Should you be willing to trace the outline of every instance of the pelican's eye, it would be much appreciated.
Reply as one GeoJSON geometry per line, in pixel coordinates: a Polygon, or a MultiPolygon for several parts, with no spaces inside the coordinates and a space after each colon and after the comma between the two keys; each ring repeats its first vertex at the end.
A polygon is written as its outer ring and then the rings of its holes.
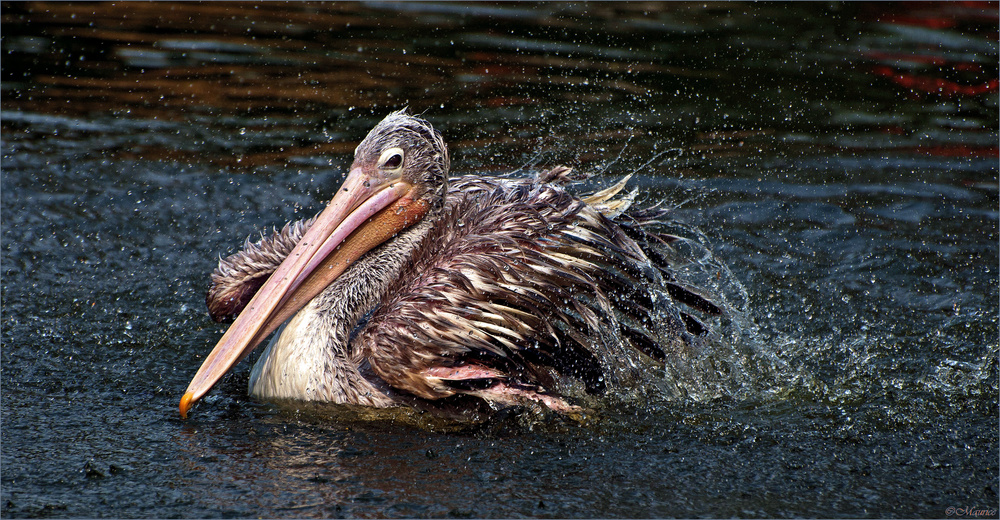
{"type": "Polygon", "coordinates": [[[399,148],[391,148],[382,153],[379,162],[380,168],[392,170],[393,169],[397,169],[402,166],[403,160],[403,150],[399,148]]]}

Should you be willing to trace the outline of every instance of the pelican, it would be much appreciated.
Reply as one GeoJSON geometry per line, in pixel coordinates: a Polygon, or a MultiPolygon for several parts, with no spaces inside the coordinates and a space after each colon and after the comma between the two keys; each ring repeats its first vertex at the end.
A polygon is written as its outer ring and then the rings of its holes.
{"type": "Polygon", "coordinates": [[[580,398],[600,395],[629,377],[640,363],[694,355],[711,329],[704,319],[724,312],[704,292],[677,279],[671,245],[682,238],[654,231],[667,211],[654,207],[636,211],[629,206],[636,193],[620,195],[628,178],[587,197],[574,196],[566,186],[574,173],[560,166],[528,178],[467,176],[449,179],[450,159],[444,139],[427,121],[401,110],[385,116],[357,147],[350,171],[328,206],[314,218],[296,222],[220,261],[206,299],[211,315],[218,321],[236,318],[194,376],[179,404],[182,417],[234,366],[284,324],[252,368],[248,393],[259,398],[330,402],[381,408],[473,402],[495,409],[521,404],[568,414],[579,409],[580,398]]]}

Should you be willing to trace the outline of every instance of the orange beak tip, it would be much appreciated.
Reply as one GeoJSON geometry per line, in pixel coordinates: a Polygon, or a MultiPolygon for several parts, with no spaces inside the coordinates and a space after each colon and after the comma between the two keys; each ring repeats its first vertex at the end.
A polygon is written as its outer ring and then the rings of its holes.
{"type": "Polygon", "coordinates": [[[180,413],[182,419],[187,419],[187,414],[192,405],[193,394],[187,391],[182,397],[180,401],[179,409],[180,413]]]}

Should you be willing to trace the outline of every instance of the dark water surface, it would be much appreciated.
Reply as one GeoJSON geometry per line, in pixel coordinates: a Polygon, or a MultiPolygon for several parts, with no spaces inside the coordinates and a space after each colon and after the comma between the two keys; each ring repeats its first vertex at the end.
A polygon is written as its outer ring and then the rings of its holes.
{"type": "Polygon", "coordinates": [[[524,517],[941,517],[998,516],[998,178],[997,3],[942,4],[313,4],[2,4],[2,453],[0,505],[4,517],[524,517]],[[646,201],[665,199],[678,217],[699,228],[745,290],[749,305],[746,342],[760,361],[728,395],[709,400],[655,398],[601,412],[588,423],[511,413],[477,426],[459,427],[407,416],[255,401],[245,396],[245,364],[182,421],[177,415],[178,398],[224,328],[208,319],[203,302],[209,271],[247,236],[319,209],[342,179],[354,146],[386,112],[406,105],[430,119],[449,140],[456,173],[491,172],[561,163],[618,177],[632,171],[646,201]]]}

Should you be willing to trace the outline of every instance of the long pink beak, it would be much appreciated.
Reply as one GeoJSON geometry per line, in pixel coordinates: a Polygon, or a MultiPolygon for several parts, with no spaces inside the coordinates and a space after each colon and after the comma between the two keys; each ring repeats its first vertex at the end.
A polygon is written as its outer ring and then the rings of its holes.
{"type": "MultiPolygon", "coordinates": [[[[335,196],[288,256],[253,297],[202,364],[180,401],[180,415],[185,418],[192,405],[205,395],[223,375],[251,352],[265,338],[327,286],[347,268],[346,262],[338,269],[317,269],[354,231],[363,232],[362,226],[374,215],[397,201],[411,202],[407,196],[413,187],[396,176],[385,178],[370,174],[360,167],[354,167],[335,196]]],[[[352,261],[376,244],[366,246],[364,251],[353,251],[348,255],[352,261]]],[[[379,243],[390,237],[381,235],[366,243],[375,241],[379,243]]],[[[412,217],[405,224],[412,224],[412,217]]]]}

